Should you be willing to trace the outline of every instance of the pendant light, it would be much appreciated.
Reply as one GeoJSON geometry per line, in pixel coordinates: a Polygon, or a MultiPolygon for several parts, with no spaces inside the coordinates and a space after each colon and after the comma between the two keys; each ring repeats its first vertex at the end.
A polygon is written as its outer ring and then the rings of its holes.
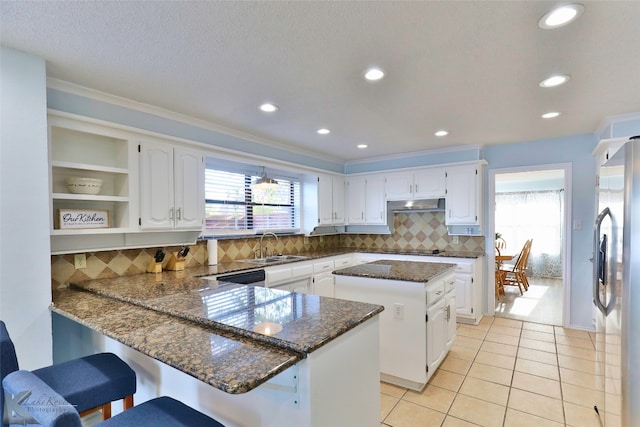
{"type": "Polygon", "coordinates": [[[256,190],[274,189],[278,187],[278,183],[275,179],[267,177],[265,167],[262,167],[263,171],[260,179],[256,183],[251,184],[251,188],[256,190]]]}

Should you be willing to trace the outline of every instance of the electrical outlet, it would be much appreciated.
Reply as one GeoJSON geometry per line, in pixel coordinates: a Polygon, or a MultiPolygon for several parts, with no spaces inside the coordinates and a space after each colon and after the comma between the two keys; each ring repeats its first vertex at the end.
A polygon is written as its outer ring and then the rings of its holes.
{"type": "Polygon", "coordinates": [[[394,319],[399,320],[403,320],[404,316],[404,304],[396,303],[394,303],[393,310],[394,315],[394,319]]]}
{"type": "Polygon", "coordinates": [[[87,267],[86,260],[86,254],[75,254],[74,257],[74,267],[77,269],[83,269],[87,267]]]}
{"type": "Polygon", "coordinates": [[[459,244],[459,236],[455,235],[456,236],[452,236],[452,243],[455,244],[459,244]]]}

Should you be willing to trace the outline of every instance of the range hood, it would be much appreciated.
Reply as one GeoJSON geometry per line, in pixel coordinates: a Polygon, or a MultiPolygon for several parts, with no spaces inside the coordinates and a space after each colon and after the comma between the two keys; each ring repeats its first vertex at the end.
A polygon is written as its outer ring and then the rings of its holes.
{"type": "Polygon", "coordinates": [[[387,211],[390,212],[415,211],[445,211],[445,201],[444,197],[439,199],[413,199],[409,200],[387,201],[387,211]]]}

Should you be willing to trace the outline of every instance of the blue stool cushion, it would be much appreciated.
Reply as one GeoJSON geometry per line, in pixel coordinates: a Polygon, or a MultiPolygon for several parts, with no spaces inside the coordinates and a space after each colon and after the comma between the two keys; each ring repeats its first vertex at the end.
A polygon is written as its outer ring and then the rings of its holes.
{"type": "MultiPolygon", "coordinates": [[[[4,322],[0,320],[0,381],[5,378],[5,376],[19,369],[14,345],[9,335],[8,331],[4,322]]],[[[4,418],[4,393],[0,391],[0,423],[4,418]]],[[[2,425],[5,426],[4,422],[2,425]]]]}
{"type": "Polygon", "coordinates": [[[141,404],[99,424],[99,427],[135,427],[150,426],[173,427],[224,427],[221,423],[170,397],[159,397],[141,404]]]}
{"type": "Polygon", "coordinates": [[[12,424],[28,425],[39,424],[44,427],[81,427],[82,425],[79,415],[74,408],[49,386],[32,373],[28,371],[15,371],[4,378],[2,382],[4,390],[12,395],[17,396],[24,392],[31,393],[20,405],[14,399],[14,404],[19,407],[12,424]],[[29,423],[28,416],[33,417],[29,423]]]}
{"type": "Polygon", "coordinates": [[[134,371],[123,361],[112,353],[100,353],[39,369],[32,372],[73,405],[79,413],[125,397],[134,394],[136,390],[136,376],[134,371]]]}

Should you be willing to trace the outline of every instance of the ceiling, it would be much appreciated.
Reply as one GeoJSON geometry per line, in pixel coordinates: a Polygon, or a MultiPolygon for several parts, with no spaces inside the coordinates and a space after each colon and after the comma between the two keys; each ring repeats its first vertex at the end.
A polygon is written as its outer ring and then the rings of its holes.
{"type": "Polygon", "coordinates": [[[423,1],[419,2],[363,1],[336,2],[320,1],[237,2],[109,1],[71,2],[1,1],[0,10],[1,44],[46,58],[47,76],[176,112],[252,135],[259,141],[344,162],[390,155],[472,145],[490,145],[593,133],[606,117],[640,111],[640,1],[583,1],[585,12],[571,25],[551,30],[541,30],[536,22],[558,2],[536,1],[423,1]],[[542,89],[537,83],[554,73],[570,74],[572,79],[561,87],[542,89]],[[363,80],[363,71],[374,64],[385,70],[386,78],[374,83],[363,80]],[[279,106],[279,112],[263,114],[257,107],[266,100],[279,106]],[[539,116],[548,111],[561,111],[560,117],[546,121],[539,116]],[[438,129],[450,130],[447,137],[433,136],[438,129]],[[317,135],[317,128],[331,128],[330,135],[317,135]],[[355,144],[369,144],[367,149],[358,149],[355,144]]]}

